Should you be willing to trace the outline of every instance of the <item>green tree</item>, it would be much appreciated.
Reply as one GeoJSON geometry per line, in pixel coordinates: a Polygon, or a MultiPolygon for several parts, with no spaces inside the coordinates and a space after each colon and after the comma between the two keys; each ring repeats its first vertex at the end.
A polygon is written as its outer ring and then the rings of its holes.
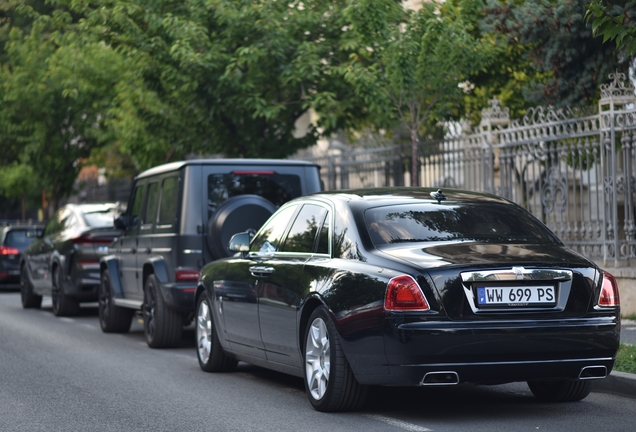
{"type": "MultiPolygon", "coordinates": [[[[16,162],[31,168],[35,184],[40,190],[44,190],[52,205],[50,210],[56,209],[60,199],[70,194],[78,173],[93,149],[101,145],[106,139],[107,132],[104,127],[113,97],[112,90],[120,75],[121,65],[121,56],[100,42],[86,39],[75,31],[74,20],[68,11],[57,10],[51,15],[40,15],[28,7],[24,10],[35,18],[28,35],[18,28],[12,28],[6,47],[6,53],[9,60],[0,71],[0,92],[2,99],[0,110],[0,137],[7,152],[0,164],[12,164],[16,162]]],[[[15,170],[12,165],[4,170],[15,170]]]]}
{"type": "Polygon", "coordinates": [[[503,38],[509,49],[517,50],[517,54],[510,65],[510,82],[514,82],[520,76],[530,78],[520,82],[524,100],[527,105],[551,105],[559,107],[570,106],[589,106],[597,101],[600,93],[599,85],[607,80],[608,75],[617,69],[625,71],[628,66],[626,62],[622,62],[614,46],[603,45],[600,39],[594,37],[585,21],[584,14],[588,0],[488,0],[486,15],[482,22],[482,30],[498,35],[503,38]],[[530,68],[517,68],[523,61],[531,61],[530,68]]]}
{"type": "Polygon", "coordinates": [[[21,203],[21,218],[25,220],[25,211],[27,202],[36,202],[38,195],[38,189],[33,170],[29,165],[17,163],[13,163],[10,165],[0,168],[0,195],[10,199],[18,199],[21,203]]]}
{"type": "Polygon", "coordinates": [[[348,44],[356,49],[348,62],[340,68],[346,79],[365,102],[376,125],[400,125],[409,131],[411,146],[411,185],[419,185],[417,164],[419,135],[427,125],[448,115],[460,101],[464,91],[462,87],[470,73],[485,67],[497,50],[491,40],[478,38],[473,35],[472,16],[477,13],[482,4],[480,0],[464,0],[448,1],[442,4],[424,3],[419,11],[406,11],[399,3],[392,0],[352,0],[345,13],[351,25],[349,32],[348,44]]]}
{"type": "Polygon", "coordinates": [[[587,7],[586,17],[587,21],[592,23],[593,34],[597,36],[603,36],[603,43],[610,41],[615,41],[618,50],[625,49],[628,56],[632,56],[636,55],[636,1],[612,0],[593,0],[587,7]]]}

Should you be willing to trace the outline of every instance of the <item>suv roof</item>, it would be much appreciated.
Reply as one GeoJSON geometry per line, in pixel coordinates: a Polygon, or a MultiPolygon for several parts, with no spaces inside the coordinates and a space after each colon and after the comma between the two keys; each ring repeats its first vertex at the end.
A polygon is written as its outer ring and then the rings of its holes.
{"type": "Polygon", "coordinates": [[[239,165],[243,166],[250,165],[257,166],[261,165],[296,166],[319,166],[313,163],[305,161],[295,160],[265,159],[195,159],[164,164],[147,170],[139,174],[136,179],[178,170],[185,166],[192,165],[239,165]]]}

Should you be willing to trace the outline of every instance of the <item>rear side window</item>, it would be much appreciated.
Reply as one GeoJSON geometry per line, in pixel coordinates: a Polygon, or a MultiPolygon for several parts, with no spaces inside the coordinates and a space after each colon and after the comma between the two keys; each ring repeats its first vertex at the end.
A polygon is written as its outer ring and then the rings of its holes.
{"type": "Polygon", "coordinates": [[[162,185],[161,200],[159,212],[159,225],[170,225],[175,222],[177,213],[178,197],[178,192],[179,182],[177,177],[163,179],[162,185]]]}
{"type": "Polygon", "coordinates": [[[327,210],[320,206],[308,204],[302,208],[292,226],[282,251],[287,252],[313,253],[316,240],[316,235],[318,230],[324,219],[327,210]]]}
{"type": "Polygon", "coordinates": [[[554,243],[558,241],[548,229],[527,212],[517,206],[492,203],[470,203],[456,206],[442,206],[435,204],[403,205],[373,208],[365,211],[365,221],[370,237],[375,245],[416,242],[461,240],[506,243],[554,243]]]}
{"type": "Polygon", "coordinates": [[[278,174],[272,171],[236,171],[232,173],[220,174],[213,174],[208,176],[208,204],[210,212],[214,212],[217,207],[228,199],[238,195],[251,194],[260,196],[268,200],[278,207],[290,200],[301,195],[301,180],[298,175],[286,174],[278,174]]]}
{"type": "Polygon", "coordinates": [[[27,230],[10,230],[6,235],[4,245],[6,246],[18,248],[20,250],[22,250],[28,246],[35,239],[27,237],[27,230]]]}

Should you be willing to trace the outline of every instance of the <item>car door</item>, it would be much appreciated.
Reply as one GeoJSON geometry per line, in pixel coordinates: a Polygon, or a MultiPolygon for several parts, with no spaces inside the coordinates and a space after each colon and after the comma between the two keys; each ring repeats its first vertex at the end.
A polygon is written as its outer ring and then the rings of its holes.
{"type": "Polygon", "coordinates": [[[136,295],[143,299],[143,282],[142,278],[143,272],[143,266],[148,260],[152,253],[153,241],[153,237],[157,219],[159,200],[159,182],[155,180],[149,180],[146,192],[146,196],[144,209],[142,213],[141,222],[138,235],[136,263],[137,273],[136,295]]]}
{"type": "Polygon", "coordinates": [[[268,360],[295,366],[302,364],[297,342],[297,312],[299,304],[309,288],[301,284],[301,276],[304,265],[315,253],[317,234],[322,225],[328,210],[320,204],[306,203],[298,212],[281,248],[261,264],[269,270],[258,277],[258,295],[259,321],[262,339],[268,360]]]}
{"type": "Polygon", "coordinates": [[[137,264],[138,235],[141,222],[141,213],[144,200],[145,182],[138,182],[135,186],[132,198],[127,210],[127,225],[126,230],[119,239],[117,248],[119,252],[120,266],[122,277],[122,289],[125,297],[129,299],[139,299],[138,279],[139,279],[137,264]]]}
{"type": "Polygon", "coordinates": [[[52,286],[51,263],[51,257],[55,247],[54,243],[64,228],[65,221],[70,211],[66,208],[62,208],[58,210],[47,224],[41,237],[36,240],[30,249],[29,265],[32,279],[33,286],[36,292],[45,294],[49,294],[52,286]]]}
{"type": "Polygon", "coordinates": [[[298,207],[297,205],[291,205],[284,208],[275,216],[271,218],[256,236],[252,242],[247,259],[237,258],[229,260],[225,279],[218,282],[216,289],[218,298],[222,305],[222,312],[227,336],[232,345],[233,350],[252,356],[265,359],[265,349],[261,337],[258,314],[258,292],[265,289],[261,286],[269,280],[269,260],[273,257],[274,253],[281,244],[290,222],[298,207]]]}

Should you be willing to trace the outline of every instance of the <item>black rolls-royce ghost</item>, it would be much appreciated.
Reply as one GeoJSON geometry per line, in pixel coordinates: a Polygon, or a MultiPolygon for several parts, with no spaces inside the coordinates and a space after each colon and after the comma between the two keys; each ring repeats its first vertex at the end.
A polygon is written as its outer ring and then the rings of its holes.
{"type": "Polygon", "coordinates": [[[493,384],[526,380],[535,397],[550,401],[573,401],[585,398],[590,392],[590,380],[604,378],[612,369],[619,344],[620,321],[619,296],[615,279],[585,258],[565,247],[551,231],[521,207],[497,196],[456,190],[437,191],[417,188],[355,190],[315,194],[293,200],[281,207],[252,239],[248,233],[236,234],[229,245],[236,254],[203,267],[196,295],[198,360],[203,371],[231,371],[239,360],[303,377],[311,404],[319,411],[344,411],[361,407],[369,385],[440,386],[467,382],[493,384]]]}

